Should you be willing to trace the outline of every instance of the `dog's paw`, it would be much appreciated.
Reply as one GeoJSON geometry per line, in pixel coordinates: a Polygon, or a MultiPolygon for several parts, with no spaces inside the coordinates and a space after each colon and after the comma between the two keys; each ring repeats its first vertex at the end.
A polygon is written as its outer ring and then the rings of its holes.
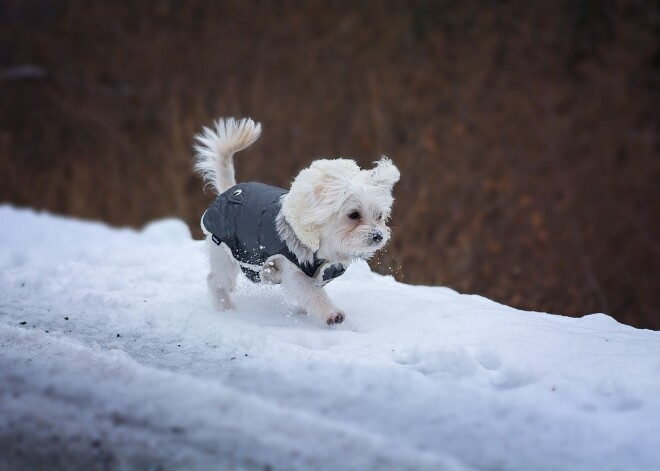
{"type": "Polygon", "coordinates": [[[214,294],[215,307],[219,311],[226,311],[235,309],[235,306],[230,297],[229,292],[218,287],[213,294],[214,294]]]}
{"type": "Polygon", "coordinates": [[[282,261],[280,260],[281,256],[274,256],[265,262],[260,273],[260,278],[263,283],[272,284],[277,284],[281,283],[282,275],[282,261]]]}
{"type": "Polygon", "coordinates": [[[336,313],[334,313],[329,316],[326,318],[326,322],[328,325],[339,324],[343,322],[345,318],[344,314],[340,312],[336,313]]]}
{"type": "Polygon", "coordinates": [[[234,303],[229,299],[221,299],[220,301],[222,308],[223,311],[235,310],[236,307],[234,303]]]}
{"type": "Polygon", "coordinates": [[[235,308],[235,306],[233,302],[228,298],[219,298],[215,300],[215,306],[217,310],[222,312],[232,310],[236,309],[235,308]]]}

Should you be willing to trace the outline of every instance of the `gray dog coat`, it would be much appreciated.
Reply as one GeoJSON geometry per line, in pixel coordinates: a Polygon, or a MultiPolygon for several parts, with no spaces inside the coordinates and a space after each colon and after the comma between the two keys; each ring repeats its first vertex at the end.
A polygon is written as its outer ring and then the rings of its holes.
{"type": "Polygon", "coordinates": [[[253,282],[261,281],[260,274],[271,257],[281,255],[299,267],[308,277],[312,278],[317,286],[323,286],[344,273],[347,267],[339,263],[333,264],[314,255],[313,263],[301,262],[280,237],[276,228],[276,220],[281,208],[281,199],[288,191],[280,188],[256,182],[236,184],[221,194],[204,213],[201,220],[202,231],[210,235],[216,245],[224,244],[228,247],[244,273],[253,282]]]}

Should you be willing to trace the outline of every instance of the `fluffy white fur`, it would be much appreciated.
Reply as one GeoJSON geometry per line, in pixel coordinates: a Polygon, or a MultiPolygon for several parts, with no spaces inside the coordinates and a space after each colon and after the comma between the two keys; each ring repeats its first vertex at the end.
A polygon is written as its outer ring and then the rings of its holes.
{"type": "Polygon", "coordinates": [[[216,121],[214,129],[204,128],[202,133],[196,136],[197,143],[194,147],[196,154],[196,162],[193,169],[202,176],[207,185],[211,185],[219,195],[236,184],[233,160],[233,154],[251,145],[259,138],[261,131],[261,125],[249,119],[242,119],[238,121],[232,117],[224,120],[220,119],[216,121]]]}
{"type": "MultiPolygon", "coordinates": [[[[392,187],[400,178],[399,169],[384,155],[371,170],[361,170],[352,159],[323,159],[315,161],[295,178],[289,191],[282,199],[282,209],[276,221],[278,234],[300,261],[311,261],[315,255],[332,263],[350,264],[355,259],[367,259],[386,244],[390,236],[390,231],[386,224],[393,204],[392,187]]],[[[219,194],[236,184],[232,154],[251,145],[260,136],[261,126],[250,119],[237,120],[230,118],[217,120],[214,129],[205,128],[197,137],[195,169],[219,194]]],[[[341,323],[346,315],[333,304],[323,289],[319,287],[295,265],[282,256],[273,256],[265,264],[261,277],[263,281],[282,283],[285,290],[308,312],[328,324],[341,323]]],[[[233,307],[230,296],[236,285],[236,278],[241,270],[226,247],[216,245],[207,238],[211,268],[208,278],[208,285],[219,309],[225,310],[233,307]]]]}

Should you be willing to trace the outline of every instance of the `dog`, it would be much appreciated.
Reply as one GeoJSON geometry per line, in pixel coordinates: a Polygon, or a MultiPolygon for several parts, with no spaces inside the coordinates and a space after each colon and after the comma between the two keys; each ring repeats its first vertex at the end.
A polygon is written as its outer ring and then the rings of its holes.
{"type": "Polygon", "coordinates": [[[355,161],[341,158],[316,160],[296,176],[288,190],[255,182],[236,184],[233,155],[254,143],[261,135],[261,125],[250,119],[222,118],[196,136],[194,169],[218,195],[214,202],[202,215],[201,226],[205,236],[211,268],[207,278],[209,289],[218,309],[226,310],[234,308],[230,295],[235,289],[240,270],[253,282],[280,284],[293,300],[308,313],[328,325],[342,323],[347,315],[334,304],[323,289],[324,285],[341,275],[355,259],[368,259],[388,242],[391,232],[387,225],[393,202],[392,189],[401,174],[389,158],[382,156],[373,169],[361,170],[355,161]]]}

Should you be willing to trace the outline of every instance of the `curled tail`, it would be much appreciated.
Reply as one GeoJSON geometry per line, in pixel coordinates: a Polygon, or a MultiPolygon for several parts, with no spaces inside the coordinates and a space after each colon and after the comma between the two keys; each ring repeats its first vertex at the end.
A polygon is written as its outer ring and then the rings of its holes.
{"type": "Polygon", "coordinates": [[[211,185],[218,194],[222,193],[236,184],[233,160],[233,154],[248,147],[259,138],[261,131],[261,125],[248,118],[237,120],[233,118],[221,119],[216,120],[214,129],[204,127],[202,132],[195,137],[196,142],[195,148],[195,161],[194,170],[202,176],[207,185],[211,185]]]}

